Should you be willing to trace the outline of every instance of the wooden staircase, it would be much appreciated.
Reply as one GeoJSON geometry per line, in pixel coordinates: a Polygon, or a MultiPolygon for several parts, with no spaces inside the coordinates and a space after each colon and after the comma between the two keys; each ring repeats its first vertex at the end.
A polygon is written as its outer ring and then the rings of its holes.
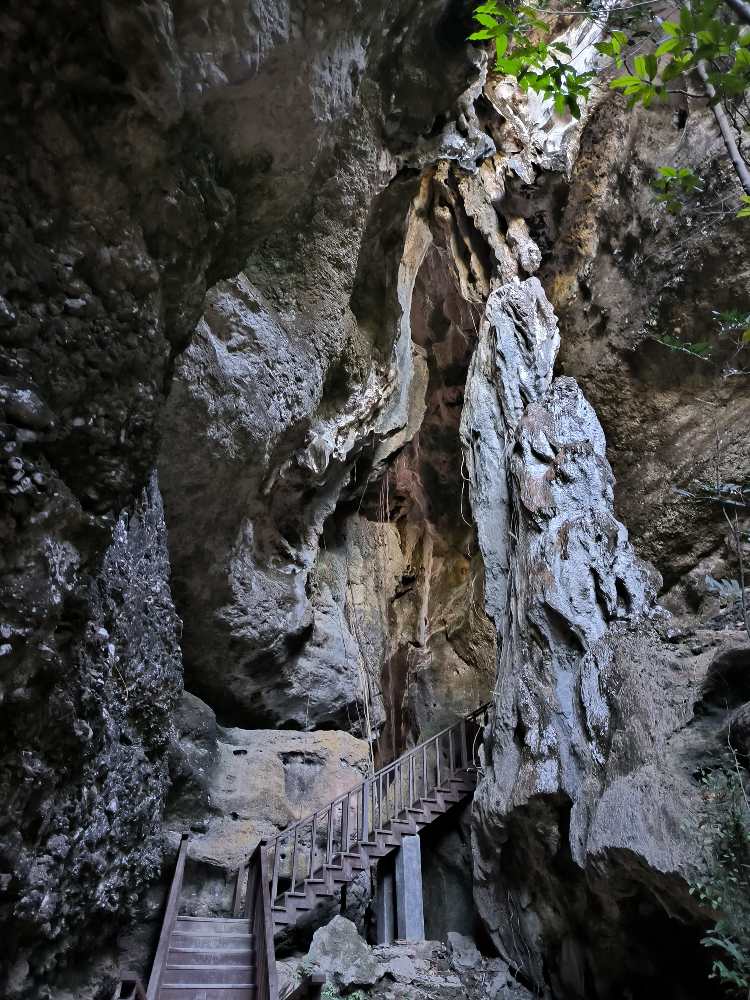
{"type": "MultiPolygon", "coordinates": [[[[301,922],[314,919],[316,909],[340,895],[342,888],[400,847],[403,837],[415,834],[473,794],[477,778],[478,754],[483,729],[488,721],[489,705],[484,706],[411,750],[326,806],[268,841],[262,841],[237,875],[232,918],[199,918],[178,915],[189,835],[183,835],[148,987],[144,989],[135,976],[124,973],[112,1000],[279,1000],[273,936],[301,922]]],[[[310,975],[285,1000],[319,997],[324,978],[310,975]]]]}
{"type": "Polygon", "coordinates": [[[161,1000],[256,1000],[256,975],[255,936],[249,931],[247,919],[206,919],[178,916],[174,925],[157,997],[161,1000]]]}
{"type": "MultiPolygon", "coordinates": [[[[486,705],[408,752],[326,806],[258,847],[257,853],[271,872],[270,899],[274,932],[314,919],[315,910],[340,894],[342,887],[398,849],[404,836],[413,835],[474,794],[477,777],[478,750],[490,707],[486,705]]],[[[239,911],[243,873],[239,872],[237,886],[235,912],[239,911]]]]}

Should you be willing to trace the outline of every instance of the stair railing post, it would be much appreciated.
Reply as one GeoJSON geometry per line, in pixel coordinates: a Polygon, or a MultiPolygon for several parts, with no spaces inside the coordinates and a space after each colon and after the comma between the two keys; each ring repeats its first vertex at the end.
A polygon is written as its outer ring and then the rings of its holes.
{"type": "Polygon", "coordinates": [[[436,787],[439,787],[441,783],[440,754],[440,733],[435,737],[436,761],[436,787]]]}
{"type": "Polygon", "coordinates": [[[280,856],[281,846],[284,841],[284,837],[280,837],[275,840],[272,873],[272,880],[270,894],[272,905],[278,894],[278,888],[280,861],[280,856]]]}
{"type": "Polygon", "coordinates": [[[171,936],[178,912],[180,896],[187,856],[189,834],[183,834],[178,852],[176,866],[167,901],[159,940],[146,993],[147,1000],[157,1000],[159,992],[160,984],[166,962],[171,936]]]}
{"type": "Polygon", "coordinates": [[[343,854],[347,853],[349,846],[349,822],[350,800],[350,795],[348,792],[344,801],[342,804],[342,825],[341,829],[342,845],[341,850],[343,854]]]}
{"type": "Polygon", "coordinates": [[[467,735],[466,720],[464,717],[460,723],[459,729],[460,739],[460,765],[462,769],[466,769],[468,765],[467,744],[467,735]]]}
{"type": "Polygon", "coordinates": [[[293,832],[293,840],[291,866],[291,880],[290,891],[295,892],[295,883],[296,865],[298,841],[298,826],[295,826],[293,832]]]}
{"type": "Polygon", "coordinates": [[[258,890],[258,881],[260,870],[257,852],[260,849],[258,845],[252,857],[247,862],[248,875],[246,896],[245,899],[245,915],[249,923],[249,929],[251,933],[255,933],[256,908],[255,903],[258,890]]]}
{"type": "Polygon", "coordinates": [[[310,865],[309,870],[309,877],[314,877],[316,857],[317,824],[318,816],[316,812],[312,817],[311,830],[310,865]]]}
{"type": "Polygon", "coordinates": [[[408,766],[408,783],[409,807],[413,807],[415,796],[415,785],[414,762],[414,754],[410,752],[408,766]]]}
{"type": "Polygon", "coordinates": [[[362,787],[362,802],[361,821],[360,842],[366,842],[369,840],[369,798],[371,786],[370,781],[366,779],[362,787]]]}
{"type": "Polygon", "coordinates": [[[242,911],[242,893],[243,885],[246,883],[249,869],[249,862],[244,862],[238,869],[233,898],[232,911],[233,917],[239,918],[242,911]]]}
{"type": "Polygon", "coordinates": [[[254,906],[256,917],[255,924],[258,979],[258,1000],[278,1000],[278,984],[275,959],[273,918],[271,912],[272,901],[269,892],[269,882],[266,855],[266,841],[261,841],[257,848],[255,857],[257,873],[257,879],[254,906]]]}
{"type": "Polygon", "coordinates": [[[427,748],[427,744],[424,744],[422,750],[422,768],[423,798],[427,798],[428,794],[428,771],[427,748]]]}
{"type": "Polygon", "coordinates": [[[331,863],[333,855],[334,818],[334,810],[333,803],[331,803],[328,808],[327,815],[327,830],[326,853],[326,863],[327,865],[331,863]]]}
{"type": "Polygon", "coordinates": [[[454,750],[453,729],[450,729],[448,733],[448,743],[449,747],[448,758],[448,768],[451,775],[452,775],[455,769],[454,764],[454,750]]]}

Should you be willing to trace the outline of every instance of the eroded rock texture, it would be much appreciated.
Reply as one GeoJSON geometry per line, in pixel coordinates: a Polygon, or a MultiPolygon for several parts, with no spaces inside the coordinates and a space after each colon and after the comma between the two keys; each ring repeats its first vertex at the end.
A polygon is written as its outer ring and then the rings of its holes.
{"type": "Polygon", "coordinates": [[[457,933],[451,933],[446,944],[430,940],[414,944],[400,943],[369,948],[351,922],[339,916],[315,933],[309,951],[302,961],[279,962],[279,977],[282,987],[296,983],[304,970],[313,969],[325,973],[330,985],[341,997],[353,992],[380,1000],[399,1000],[404,997],[420,1000],[458,1000],[463,997],[473,1000],[527,1000],[532,994],[515,980],[505,962],[499,958],[484,959],[473,941],[457,933]]]}
{"type": "Polygon", "coordinates": [[[559,369],[577,378],[607,432],[608,454],[617,478],[616,505],[643,555],[657,565],[668,589],[677,586],[681,599],[675,608],[695,610],[703,597],[702,576],[727,557],[724,518],[715,506],[696,504],[677,491],[694,489],[696,480],[715,480],[717,467],[734,482],[745,481],[749,466],[748,419],[742,357],[717,323],[718,312],[748,309],[748,232],[727,206],[735,200],[736,179],[712,118],[678,96],[672,106],[632,113],[610,98],[599,104],[584,132],[569,191],[541,275],[564,331],[559,369]],[[700,179],[704,193],[675,217],[655,206],[648,183],[658,167],[666,164],[690,167],[700,179]],[[671,336],[686,344],[711,344],[709,361],[664,347],[659,341],[671,336]],[[689,575],[703,561],[702,571],[689,575]]]}
{"type": "Polygon", "coordinates": [[[227,873],[235,872],[262,838],[269,838],[359,784],[369,768],[368,744],[345,732],[323,731],[312,733],[278,730],[244,730],[217,726],[214,712],[194,696],[185,693],[175,721],[181,738],[179,758],[173,764],[175,779],[165,824],[176,843],[181,829],[192,828],[194,835],[190,853],[193,859],[227,873]]]}
{"type": "MultiPolygon", "coordinates": [[[[606,458],[604,435],[593,411],[573,379],[551,377],[558,340],[556,319],[537,279],[531,279],[491,294],[468,384],[462,427],[472,455],[471,469],[485,470],[484,450],[494,449],[489,466],[506,465],[508,477],[481,478],[472,502],[488,566],[496,567],[499,652],[495,710],[485,776],[475,799],[477,901],[486,922],[507,955],[539,984],[547,979],[556,994],[606,997],[628,980],[622,950],[633,956],[639,945],[635,929],[626,930],[631,898],[640,882],[640,918],[657,918],[668,894],[674,911],[692,909],[681,878],[695,858],[699,791],[666,743],[691,717],[693,692],[675,657],[662,651],[653,597],[658,580],[636,556],[613,512],[613,478],[606,458]],[[592,934],[583,932],[584,913],[599,912],[592,934]]],[[[631,977],[651,982],[660,974],[648,960],[649,942],[631,977]]]]}
{"type": "MultiPolygon", "coordinates": [[[[703,916],[686,892],[702,805],[694,776],[731,732],[739,753],[747,752],[747,646],[732,608],[722,608],[704,577],[733,575],[718,512],[672,495],[718,465],[739,482],[747,472],[748,409],[739,380],[664,351],[649,335],[702,340],[713,309],[746,308],[748,240],[729,212],[709,226],[699,211],[674,221],[648,199],[653,169],[668,159],[697,168],[717,201],[735,193],[707,112],[677,105],[628,115],[601,95],[581,128],[505,80],[485,79],[483,59],[465,45],[467,10],[441,0],[364,3],[30,2],[0,13],[1,132],[0,387],[2,617],[0,621],[0,913],[8,940],[2,994],[23,999],[54,990],[63,962],[90,953],[132,915],[139,893],[151,927],[158,923],[159,893],[141,893],[157,873],[168,766],[175,786],[164,834],[167,860],[179,828],[194,827],[189,906],[214,913],[228,887],[232,868],[260,834],[281,827],[358,778],[366,762],[383,762],[492,696],[496,708],[473,824],[477,906],[502,957],[463,974],[442,952],[383,957],[371,994],[487,995],[516,996],[507,961],[537,990],[596,1000],[659,985],[666,996],[703,996],[704,973],[695,944],[703,916]],[[660,579],[645,557],[666,577],[671,608],[703,615],[670,623],[654,602],[660,579]],[[181,703],[180,637],[190,691],[181,703]],[[173,585],[155,463],[165,500],[173,585]]],[[[469,853],[466,838],[455,834],[453,855],[429,875],[433,886],[450,885],[465,931],[474,915],[450,868],[469,853]]],[[[583,69],[592,59],[590,26],[572,24],[566,31],[583,69]]]]}
{"type": "MultiPolygon", "coordinates": [[[[173,735],[172,713],[182,686],[179,625],[169,589],[169,567],[161,502],[155,476],[130,515],[120,515],[96,577],[76,589],[75,618],[70,596],[65,603],[67,636],[58,652],[48,646],[43,668],[5,693],[5,719],[0,746],[3,812],[0,836],[3,870],[10,874],[3,901],[6,967],[5,996],[29,988],[29,981],[49,982],[58,959],[74,948],[98,947],[107,930],[123,924],[132,913],[139,895],[158,874],[161,866],[161,816],[168,787],[168,747],[173,735]]],[[[62,624],[54,634],[60,642],[62,624]]]]}
{"type": "MultiPolygon", "coordinates": [[[[424,252],[424,230],[411,207],[421,166],[443,154],[470,169],[493,145],[477,126],[472,98],[459,97],[478,74],[477,60],[464,43],[463,13],[440,1],[385,9],[355,3],[228,6],[158,3],[15,3],[1,14],[3,252],[0,273],[0,387],[3,501],[0,522],[3,598],[0,643],[3,744],[1,787],[10,790],[1,823],[2,919],[12,930],[7,994],[34,995],[56,979],[56,965],[127,920],[136,895],[158,867],[155,833],[162,812],[172,708],[182,684],[157,487],[141,499],[163,433],[162,469],[189,675],[199,692],[212,694],[223,721],[376,731],[384,716],[378,678],[389,606],[367,564],[395,535],[378,521],[343,518],[329,530],[347,539],[330,555],[320,554],[318,539],[360,460],[363,475],[350,501],[356,507],[370,474],[413,434],[421,384],[408,324],[413,283],[424,252]],[[109,789],[109,770],[128,807],[85,797],[109,789]],[[160,412],[176,365],[178,377],[167,417],[160,426],[160,412]],[[357,619],[353,602],[378,592],[357,619]],[[182,356],[202,315],[195,346],[182,356]],[[145,707],[131,720],[127,704],[145,707]],[[126,609],[115,625],[114,602],[126,609]]],[[[391,596],[402,581],[400,541],[395,565],[383,569],[391,596]]]]}

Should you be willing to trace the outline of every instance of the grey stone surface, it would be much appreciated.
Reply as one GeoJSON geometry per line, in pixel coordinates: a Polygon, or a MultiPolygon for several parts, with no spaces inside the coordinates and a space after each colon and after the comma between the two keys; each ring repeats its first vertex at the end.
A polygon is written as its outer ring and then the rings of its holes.
{"type": "MultiPolygon", "coordinates": [[[[6,996],[95,996],[115,969],[105,942],[139,910],[144,937],[123,947],[145,963],[162,900],[155,881],[168,763],[175,787],[163,851],[168,872],[178,829],[192,825],[198,847],[187,885],[191,907],[212,913],[248,837],[296,817],[336,765],[317,760],[316,736],[284,733],[284,755],[257,774],[279,794],[265,803],[246,775],[267,726],[334,727],[369,736],[383,727],[376,751],[382,761],[484,700],[493,687],[496,644],[500,649],[497,717],[476,809],[477,899],[495,944],[541,989],[594,997],[697,982],[697,911],[684,892],[698,803],[691,775],[727,739],[747,751],[746,644],[729,614],[715,627],[677,631],[651,611],[655,581],[633,555],[621,520],[668,573],[672,607],[682,614],[712,605],[705,574],[732,575],[721,519],[670,500],[672,467],[681,485],[714,466],[717,432],[737,480],[747,472],[748,404],[739,380],[707,378],[684,360],[670,367],[648,335],[664,327],[696,340],[712,308],[734,305],[747,286],[747,231],[729,217],[708,228],[698,215],[672,221],[651,206],[647,187],[660,155],[680,155],[712,181],[711,197],[731,197],[734,182],[719,164],[709,111],[691,112],[684,144],[666,106],[623,119],[605,100],[580,122],[558,119],[533,95],[483,75],[484,62],[465,46],[465,10],[444,1],[230,3],[108,0],[96,9],[78,0],[14,0],[0,16],[0,74],[7,85],[2,114],[0,294],[0,794],[0,874],[13,876],[0,902],[6,996]],[[172,719],[181,673],[158,493],[146,485],[162,434],[162,475],[190,683],[211,705],[186,697],[172,719]],[[601,415],[624,486],[615,498],[599,420],[570,377],[551,381],[558,334],[536,272],[563,314],[563,363],[601,415]],[[102,982],[79,985],[61,967],[70,956],[101,957],[102,982]]],[[[514,989],[502,959],[461,976],[437,946],[382,955],[389,970],[373,988],[384,996],[490,996],[514,989]]],[[[437,853],[435,880],[458,905],[457,865],[437,853]]],[[[370,889],[363,878],[346,898],[361,927],[370,889]]],[[[565,34],[587,67],[586,26],[571,24],[565,34]]]]}
{"type": "Polygon", "coordinates": [[[447,943],[453,964],[460,967],[469,969],[474,968],[480,965],[482,961],[482,957],[474,941],[469,937],[454,931],[449,931],[447,935],[447,943]]]}
{"type": "Polygon", "coordinates": [[[563,340],[560,356],[561,370],[576,378],[604,428],[616,482],[616,514],[627,526],[639,552],[654,563],[668,586],[681,592],[681,611],[696,612],[696,602],[682,587],[682,578],[707,556],[722,563],[719,577],[735,571],[725,539],[726,524],[719,508],[694,502],[674,489],[691,489],[696,479],[713,481],[717,462],[733,482],[745,482],[750,471],[750,408],[736,376],[722,374],[736,366],[733,350],[720,334],[715,314],[744,299],[750,279],[750,233],[730,213],[709,227],[700,223],[709,201],[738,198],[738,182],[709,109],[693,108],[682,126],[671,107],[629,112],[622,102],[608,98],[597,105],[582,136],[563,213],[552,230],[551,251],[539,274],[560,318],[563,340]],[[676,163],[695,172],[706,193],[675,217],[651,197],[648,178],[663,163],[676,163]],[[713,356],[709,364],[657,343],[666,331],[688,342],[710,341],[713,356]]]}
{"type": "MultiPolygon", "coordinates": [[[[363,731],[364,702],[372,700],[376,729],[378,693],[363,691],[364,658],[351,620],[356,613],[336,586],[307,593],[323,527],[350,485],[356,464],[380,463],[403,440],[420,400],[411,392],[415,369],[409,319],[414,278],[428,244],[424,223],[409,205],[418,188],[416,179],[396,177],[401,157],[445,110],[453,107],[476,72],[469,49],[435,28],[451,15],[443,0],[418,5],[402,0],[406,32],[392,38],[397,11],[353,2],[337,6],[275,5],[270,33],[264,22],[270,11],[231,23],[209,17],[207,36],[199,42],[197,12],[177,12],[165,57],[156,114],[175,103],[200,114],[212,142],[224,150],[238,201],[237,276],[212,288],[198,334],[177,367],[160,464],[170,529],[177,602],[183,616],[186,669],[191,688],[214,703],[223,721],[241,725],[335,725],[363,731]],[[235,63],[226,52],[253,54],[250,64],[235,63]]],[[[475,158],[492,147],[472,118],[459,125],[465,154],[475,158]]],[[[136,81],[142,55],[132,67],[136,81]]]]}
{"type": "MultiPolygon", "coordinates": [[[[406,944],[400,943],[369,948],[361,939],[357,943],[352,935],[353,927],[345,928],[341,921],[336,921],[336,930],[345,936],[347,949],[353,956],[351,970],[365,968],[367,980],[354,989],[345,987],[341,972],[334,968],[327,989],[334,989],[340,997],[352,992],[379,1000],[518,1000],[528,1000],[533,995],[514,980],[501,960],[484,958],[469,939],[463,939],[459,958],[443,944],[434,941],[406,944]]],[[[316,964],[312,950],[302,959],[289,960],[280,965],[280,977],[288,990],[305,970],[316,964]]],[[[321,942],[328,939],[327,928],[317,932],[321,942]]],[[[352,971],[351,975],[365,977],[365,973],[352,971]]],[[[324,956],[323,964],[330,960],[324,956]]]]}
{"type": "Polygon", "coordinates": [[[424,908],[422,878],[421,843],[420,836],[404,836],[395,858],[395,881],[397,938],[406,942],[418,942],[424,940],[424,908]]]}
{"type": "Polygon", "coordinates": [[[346,989],[353,987],[371,985],[377,981],[379,973],[378,963],[366,942],[360,937],[354,924],[342,916],[336,916],[327,925],[315,931],[305,964],[323,973],[337,986],[346,989]]]}
{"type": "Polygon", "coordinates": [[[193,830],[188,856],[230,877],[263,837],[270,837],[327,804],[360,783],[370,764],[367,744],[345,732],[321,731],[313,733],[285,730],[246,730],[216,726],[212,711],[195,696],[185,694],[177,718],[184,769],[176,774],[164,826],[174,837],[186,827],[193,830]]]}
{"type": "Polygon", "coordinates": [[[451,812],[448,822],[434,824],[421,832],[422,846],[422,868],[426,938],[448,942],[448,932],[457,932],[468,937],[477,932],[479,922],[474,901],[472,873],[471,802],[462,807],[458,807],[451,812]]]}
{"type": "Polygon", "coordinates": [[[130,514],[123,513],[115,524],[98,573],[78,595],[81,630],[62,655],[50,656],[44,701],[33,698],[34,686],[12,688],[5,699],[6,723],[2,732],[0,791],[5,810],[0,841],[2,867],[11,877],[3,902],[6,926],[2,990],[4,997],[38,995],[58,960],[74,945],[95,949],[103,937],[139,912],[138,897],[161,870],[161,818],[168,785],[168,748],[174,737],[172,714],[181,691],[179,624],[169,590],[169,565],[161,500],[155,475],[130,514]]]}
{"type": "MultiPolygon", "coordinates": [[[[341,571],[310,600],[304,590],[320,531],[357,455],[382,438],[381,460],[413,434],[421,402],[410,377],[409,296],[424,247],[417,232],[398,281],[402,246],[390,236],[403,230],[416,180],[392,178],[419,136],[453,105],[478,70],[445,0],[393,9],[307,2],[237,5],[108,2],[95,11],[83,2],[12,2],[0,15],[0,71],[9,85],[3,104],[4,155],[0,179],[3,240],[0,274],[0,560],[2,571],[0,788],[14,790],[0,834],[0,872],[15,874],[0,911],[3,928],[13,924],[14,992],[54,982],[67,956],[105,938],[132,915],[135,896],[158,868],[152,833],[162,809],[167,756],[177,779],[192,773],[198,802],[208,795],[199,772],[209,764],[204,734],[168,752],[171,709],[179,687],[176,619],[158,609],[171,600],[167,582],[144,615],[141,646],[133,639],[124,658],[101,667],[115,639],[89,635],[91,589],[117,583],[123,566],[105,559],[121,512],[136,514],[162,432],[178,467],[162,462],[191,677],[215,694],[220,721],[357,726],[362,686],[350,656],[354,632],[341,617],[341,571]],[[48,848],[50,803],[64,828],[79,799],[81,776],[105,761],[121,725],[109,705],[119,685],[143,718],[129,718],[119,755],[145,759],[142,794],[98,822],[90,868],[72,870],[57,896],[59,838],[48,848]],[[79,884],[81,907],[55,929],[34,908],[56,913],[79,884]],[[141,865],[110,830],[143,825],[141,865]],[[185,420],[159,418],[175,367],[179,369],[174,399],[185,420]],[[33,882],[35,894],[49,867],[52,892],[14,910],[33,882]],[[276,687],[267,707],[256,699],[271,677],[276,687]],[[205,310],[194,353],[180,358],[205,310]],[[95,882],[109,907],[87,906],[95,882]],[[160,666],[145,654],[165,646],[160,666]],[[235,700],[242,719],[225,717],[235,700]],[[210,383],[191,377],[191,363],[210,383]],[[226,674],[210,678],[212,661],[226,674]],[[150,697],[160,670],[164,685],[150,697]],[[238,391],[252,378],[255,392],[238,391]]],[[[474,119],[464,126],[466,155],[481,138],[474,119]]],[[[88,831],[90,802],[70,827],[88,831]]]]}
{"type": "Polygon", "coordinates": [[[395,874],[389,861],[383,860],[377,865],[375,904],[376,910],[376,936],[378,944],[390,944],[394,942],[396,925],[395,912],[395,874]]]}
{"type": "Polygon", "coordinates": [[[498,627],[498,679],[494,698],[495,716],[474,812],[475,894],[481,916],[505,958],[558,995],[579,995],[602,996],[660,976],[648,937],[641,937],[633,900],[657,923],[665,905],[684,922],[685,948],[694,937],[698,913],[686,881],[700,860],[697,826],[702,810],[700,792],[685,761],[698,759],[710,744],[697,731],[687,735],[706,662],[687,664],[667,641],[667,617],[653,602],[659,578],[634,554],[625,529],[613,514],[613,483],[600,424],[574,380],[551,375],[558,340],[554,316],[538,281],[531,279],[491,294],[469,380],[461,429],[471,456],[473,510],[487,567],[489,605],[498,627]],[[579,935],[572,929],[590,907],[603,908],[596,935],[579,935]]]}

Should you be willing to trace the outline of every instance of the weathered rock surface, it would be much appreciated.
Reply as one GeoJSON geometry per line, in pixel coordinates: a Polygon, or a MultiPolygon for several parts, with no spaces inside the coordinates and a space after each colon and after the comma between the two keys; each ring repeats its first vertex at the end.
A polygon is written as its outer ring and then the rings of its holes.
{"type": "Polygon", "coordinates": [[[330,923],[316,932],[308,954],[301,960],[290,960],[279,964],[281,998],[305,971],[322,971],[339,998],[354,993],[383,1000],[456,1000],[462,997],[472,1000],[526,1000],[532,995],[513,978],[506,963],[500,958],[484,958],[471,939],[458,934],[452,935],[449,947],[433,940],[417,944],[398,944],[369,947],[357,933],[353,924],[344,918],[336,916],[330,923]]]}
{"type": "MultiPolygon", "coordinates": [[[[627,524],[640,553],[655,564],[670,588],[702,559],[716,553],[730,566],[735,562],[725,548],[726,522],[717,506],[695,503],[675,491],[693,488],[696,480],[715,481],[717,467],[733,482],[745,482],[750,471],[750,413],[743,378],[736,373],[745,365],[730,337],[722,336],[715,316],[724,310],[748,311],[750,233],[730,208],[742,193],[710,111],[678,96],[673,104],[630,113],[619,100],[607,98],[595,110],[584,132],[568,190],[561,193],[564,204],[540,276],[561,321],[560,371],[576,378],[603,425],[617,482],[615,495],[618,516],[627,524]],[[697,174],[703,192],[674,217],[655,202],[650,185],[658,167],[667,164],[690,168],[697,174]],[[704,343],[712,348],[708,362],[658,343],[670,336],[685,344],[704,343]]],[[[529,204],[545,195],[528,190],[529,204]]],[[[696,608],[688,593],[688,609],[696,608]]]]}
{"type": "MultiPolygon", "coordinates": [[[[496,712],[475,819],[477,903],[498,949],[537,989],[589,1000],[660,987],[665,996],[692,997],[704,977],[694,939],[702,917],[685,892],[702,805],[692,773],[730,740],[739,754],[748,753],[747,647],[732,610],[714,615],[711,579],[733,572],[717,513],[671,494],[718,464],[743,482],[748,470],[748,406],[740,386],[647,339],[667,333],[698,341],[713,309],[745,308],[749,236],[729,214],[707,226],[701,207],[674,221],[651,205],[647,183],[665,157],[697,168],[706,181],[706,204],[733,192],[707,112],[671,106],[625,117],[605,98],[582,127],[504,81],[482,81],[482,62],[465,47],[467,12],[442,0],[375,5],[298,0],[256,4],[32,0],[0,14],[2,249],[0,263],[0,795],[0,919],[8,945],[3,996],[94,995],[59,972],[70,955],[89,957],[140,905],[144,934],[158,923],[160,893],[142,894],[158,870],[168,764],[175,785],[165,833],[167,867],[177,831],[194,828],[187,906],[213,913],[229,890],[228,874],[262,834],[277,830],[357,781],[370,748],[382,762],[486,699],[494,689],[496,712]],[[161,436],[160,465],[190,690],[176,711],[182,667],[158,488],[149,478],[161,436]],[[669,624],[653,606],[658,580],[635,555],[624,526],[666,577],[672,608],[712,619],[669,624]],[[552,380],[558,337],[550,301],[561,313],[563,376],[552,380]],[[615,491],[603,434],[621,484],[615,491]]],[[[485,961],[455,938],[452,961],[439,947],[375,953],[374,997],[514,996],[504,960],[485,961]]],[[[474,917],[456,873],[469,848],[460,830],[435,847],[427,897],[447,894],[465,933],[474,917]]],[[[567,36],[589,66],[581,24],[567,36]]],[[[360,885],[353,906],[361,923],[369,887],[360,885]]],[[[148,959],[145,940],[124,949],[148,959]]]]}
{"type": "MultiPolygon", "coordinates": [[[[665,616],[653,605],[658,579],[635,555],[624,528],[613,515],[613,478],[606,458],[604,436],[593,410],[572,378],[551,378],[558,339],[556,321],[539,282],[530,278],[519,285],[506,285],[490,296],[466,390],[462,429],[468,452],[474,514],[487,568],[488,608],[497,622],[499,650],[494,720],[487,749],[486,771],[475,798],[475,891],[480,913],[504,956],[540,986],[549,984],[556,996],[604,997],[662,979],[663,967],[638,922],[644,919],[677,944],[681,919],[685,943],[694,942],[699,911],[688,892],[687,878],[700,860],[697,826],[702,810],[699,787],[689,772],[717,739],[718,732],[687,732],[708,664],[707,657],[684,660],[666,642],[665,616]],[[590,934],[581,930],[591,912],[598,913],[590,934]]],[[[697,966],[665,974],[677,996],[690,989],[697,966]]]]}
{"type": "Polygon", "coordinates": [[[269,838],[360,783],[369,766],[368,744],[344,732],[322,731],[307,733],[290,731],[225,729],[216,725],[214,712],[192,695],[186,694],[176,720],[181,739],[177,775],[164,826],[176,835],[192,827],[190,859],[233,873],[250,855],[261,838],[269,838]]]}
{"type": "Polygon", "coordinates": [[[470,801],[466,806],[452,812],[444,822],[435,823],[421,832],[422,850],[422,869],[425,929],[426,936],[429,940],[448,942],[451,934],[470,936],[478,933],[481,925],[474,901],[473,882],[470,876],[473,866],[471,824],[472,807],[470,801]]]}
{"type": "MultiPolygon", "coordinates": [[[[161,865],[161,816],[168,786],[167,749],[173,737],[172,714],[181,689],[179,625],[169,590],[169,567],[161,502],[155,476],[130,515],[120,516],[97,575],[85,588],[78,583],[75,612],[79,623],[57,655],[50,648],[45,667],[6,693],[0,749],[0,797],[4,805],[0,826],[0,860],[11,879],[0,903],[5,924],[3,996],[37,995],[71,947],[93,946],[135,912],[138,896],[159,873],[161,865]]],[[[49,552],[55,552],[53,540],[48,538],[49,552]]],[[[74,610],[67,599],[68,616],[74,610]]]]}
{"type": "MultiPolygon", "coordinates": [[[[364,663],[339,593],[319,589],[314,598],[305,591],[323,525],[333,512],[360,458],[363,467],[383,459],[380,444],[407,428],[414,401],[409,316],[414,279],[425,249],[424,226],[409,208],[419,180],[396,176],[401,157],[452,108],[476,70],[443,2],[404,6],[401,12],[357,3],[274,8],[273,31],[251,19],[234,25],[219,50],[243,51],[252,63],[224,67],[210,103],[197,96],[193,47],[197,38],[175,18],[176,62],[167,69],[182,84],[169,92],[191,105],[198,100],[208,134],[224,151],[238,207],[238,227],[231,237],[242,273],[212,289],[198,336],[180,363],[169,408],[161,467],[171,533],[177,602],[184,619],[186,663],[191,687],[217,704],[223,721],[244,725],[355,725],[378,695],[363,683],[364,663]],[[299,691],[313,693],[303,710],[299,691]]],[[[435,131],[431,156],[453,155],[471,168],[493,145],[478,128],[471,101],[462,116],[463,135],[453,121],[435,131]]],[[[210,29],[221,34],[228,26],[217,22],[210,29]]],[[[206,49],[215,63],[215,42],[206,49]]]]}
{"type": "Polygon", "coordinates": [[[242,720],[305,723],[304,697],[330,679],[307,718],[354,728],[363,689],[332,589],[321,586],[318,614],[312,615],[300,571],[348,473],[345,459],[406,428],[414,401],[400,366],[412,357],[408,331],[398,323],[410,297],[408,266],[395,296],[383,262],[398,267],[402,254],[388,227],[403,228],[415,182],[410,176],[385,193],[398,206],[380,227],[375,201],[425,132],[430,149],[467,162],[492,148],[466,104],[459,127],[451,107],[477,70],[464,43],[465,31],[442,0],[397,10],[311,3],[216,10],[214,5],[53,3],[14,4],[0,15],[3,245],[0,266],[0,526],[3,608],[0,636],[2,739],[0,787],[13,790],[0,835],[0,874],[13,876],[0,902],[3,927],[11,926],[12,992],[35,994],[40,980],[54,981],[53,963],[103,937],[131,913],[134,897],[158,867],[154,836],[164,800],[171,708],[180,688],[177,632],[163,561],[161,587],[141,628],[126,616],[147,613],[135,597],[154,577],[145,555],[137,570],[123,550],[122,524],[140,525],[165,560],[156,493],[143,508],[138,500],[155,458],[164,391],[202,313],[207,288],[213,287],[197,349],[217,354],[212,393],[194,392],[194,415],[181,386],[174,398],[185,408],[184,439],[169,416],[167,450],[182,457],[180,470],[162,462],[175,537],[174,552],[191,674],[207,691],[237,693],[229,677],[209,683],[209,661],[216,650],[239,675],[249,667],[241,648],[192,642],[201,629],[216,639],[216,611],[229,606],[258,647],[286,645],[293,665],[302,643],[311,653],[291,696],[267,708],[236,699],[242,720]],[[142,637],[118,636],[106,609],[108,639],[89,635],[100,608],[92,593],[133,601],[121,624],[142,637]],[[124,781],[128,817],[79,800],[110,780],[97,774],[111,759],[113,784],[124,781]],[[65,836],[82,838],[96,812],[89,868],[63,864],[65,836]],[[275,506],[253,537],[251,493],[270,485],[275,506]],[[258,379],[246,424],[237,380],[258,379]],[[229,458],[244,435],[245,479],[229,458]],[[112,704],[118,684],[141,715],[112,704]],[[304,495],[311,469],[321,490],[308,504],[304,495]],[[372,262],[358,259],[364,239],[374,249],[372,262]],[[203,602],[199,579],[207,575],[212,598],[203,602]],[[49,833],[53,805],[61,829],[49,833]],[[394,320],[380,326],[383,302],[394,320]],[[339,658],[328,657],[343,630],[339,658]],[[235,584],[236,604],[223,600],[235,584]],[[213,549],[198,547],[213,532],[213,549]]]}

